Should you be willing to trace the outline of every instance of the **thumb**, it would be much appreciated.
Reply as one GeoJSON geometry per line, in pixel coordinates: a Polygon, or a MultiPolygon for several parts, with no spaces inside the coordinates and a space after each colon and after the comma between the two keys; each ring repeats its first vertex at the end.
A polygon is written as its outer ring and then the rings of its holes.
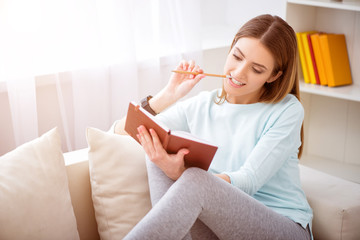
{"type": "Polygon", "coordinates": [[[182,149],[180,149],[177,154],[178,156],[179,157],[184,158],[184,156],[188,154],[190,151],[188,149],[184,148],[182,149]]]}
{"type": "Polygon", "coordinates": [[[205,77],[207,76],[203,74],[199,74],[197,75],[196,76],[194,79],[195,84],[199,82],[199,81],[205,77]]]}

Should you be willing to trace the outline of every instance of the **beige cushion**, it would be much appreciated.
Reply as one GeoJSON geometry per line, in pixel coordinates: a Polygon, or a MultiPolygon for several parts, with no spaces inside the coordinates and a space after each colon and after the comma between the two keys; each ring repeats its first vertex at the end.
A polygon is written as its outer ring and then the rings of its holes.
{"type": "MultiPolygon", "coordinates": [[[[93,202],[91,196],[91,190],[89,172],[89,162],[87,160],[81,161],[66,166],[67,173],[69,181],[69,188],[73,207],[77,223],[77,228],[79,233],[80,239],[92,240],[96,240],[100,239],[95,218],[95,212],[93,206],[93,202]]],[[[88,151],[86,150],[84,159],[88,158],[88,151]]],[[[66,156],[64,153],[65,162],[66,164],[66,156]]]]}
{"type": "Polygon", "coordinates": [[[313,226],[314,239],[324,239],[331,240],[336,239],[340,240],[355,239],[360,239],[360,185],[355,183],[344,180],[310,168],[302,165],[301,164],[300,169],[302,186],[305,192],[309,202],[314,211],[313,226]]]}
{"type": "Polygon", "coordinates": [[[53,129],[40,137],[19,147],[16,149],[0,157],[0,239],[79,239],[74,212],[71,202],[65,166],[61,148],[60,136],[57,129],[53,129]]]}
{"type": "Polygon", "coordinates": [[[144,152],[139,144],[129,136],[118,135],[101,131],[93,128],[88,128],[87,133],[87,139],[89,147],[89,162],[91,187],[96,219],[100,236],[102,240],[113,239],[122,239],[143,216],[149,211],[151,207],[144,152]]]}

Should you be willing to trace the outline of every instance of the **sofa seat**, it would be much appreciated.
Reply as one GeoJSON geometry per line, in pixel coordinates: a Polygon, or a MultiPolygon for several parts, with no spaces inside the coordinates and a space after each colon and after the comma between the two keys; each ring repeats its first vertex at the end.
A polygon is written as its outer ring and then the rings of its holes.
{"type": "MultiPolygon", "coordinates": [[[[310,168],[300,164],[300,171],[302,186],[314,213],[313,228],[314,239],[319,240],[323,239],[330,240],[360,239],[360,185],[355,183],[344,180],[310,168]]],[[[64,154],[67,171],[70,191],[79,233],[81,239],[100,239],[98,232],[92,200],[89,172],[88,149],[84,149],[67,153],[64,154]]]]}

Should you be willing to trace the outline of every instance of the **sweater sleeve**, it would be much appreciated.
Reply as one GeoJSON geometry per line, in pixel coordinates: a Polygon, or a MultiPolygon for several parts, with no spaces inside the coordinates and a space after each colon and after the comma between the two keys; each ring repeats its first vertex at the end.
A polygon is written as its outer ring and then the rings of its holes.
{"type": "Polygon", "coordinates": [[[237,171],[233,172],[224,172],[230,177],[231,183],[250,195],[254,194],[275,175],[285,162],[292,157],[296,157],[297,159],[298,149],[301,144],[300,133],[304,115],[304,111],[300,102],[295,102],[288,106],[276,116],[273,120],[268,122],[265,127],[261,137],[241,168],[237,171]]]}
{"type": "Polygon", "coordinates": [[[197,96],[194,97],[190,98],[183,101],[180,101],[170,107],[156,116],[156,119],[163,123],[167,127],[172,130],[178,130],[188,132],[190,132],[188,123],[187,114],[189,107],[197,103],[197,96]]]}

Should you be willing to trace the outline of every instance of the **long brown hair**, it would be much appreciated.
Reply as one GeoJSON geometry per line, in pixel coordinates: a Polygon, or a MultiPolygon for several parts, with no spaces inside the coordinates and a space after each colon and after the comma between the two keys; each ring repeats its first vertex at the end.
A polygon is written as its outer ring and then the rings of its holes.
{"type": "MultiPolygon", "coordinates": [[[[233,40],[230,50],[231,50],[240,38],[246,37],[259,39],[262,44],[271,52],[275,60],[275,65],[272,75],[275,76],[280,71],[283,73],[274,81],[270,83],[265,83],[264,87],[265,89],[260,97],[260,102],[271,103],[276,103],[280,101],[288,94],[293,94],[300,101],[299,81],[298,79],[297,46],[296,35],[291,26],[280,17],[266,14],[255,17],[244,24],[236,34],[233,40]]],[[[218,97],[217,103],[221,103],[225,101],[226,97],[226,93],[223,87],[221,94],[218,97]]],[[[303,125],[301,128],[301,140],[302,144],[299,149],[299,158],[301,157],[303,148],[303,125]]]]}

